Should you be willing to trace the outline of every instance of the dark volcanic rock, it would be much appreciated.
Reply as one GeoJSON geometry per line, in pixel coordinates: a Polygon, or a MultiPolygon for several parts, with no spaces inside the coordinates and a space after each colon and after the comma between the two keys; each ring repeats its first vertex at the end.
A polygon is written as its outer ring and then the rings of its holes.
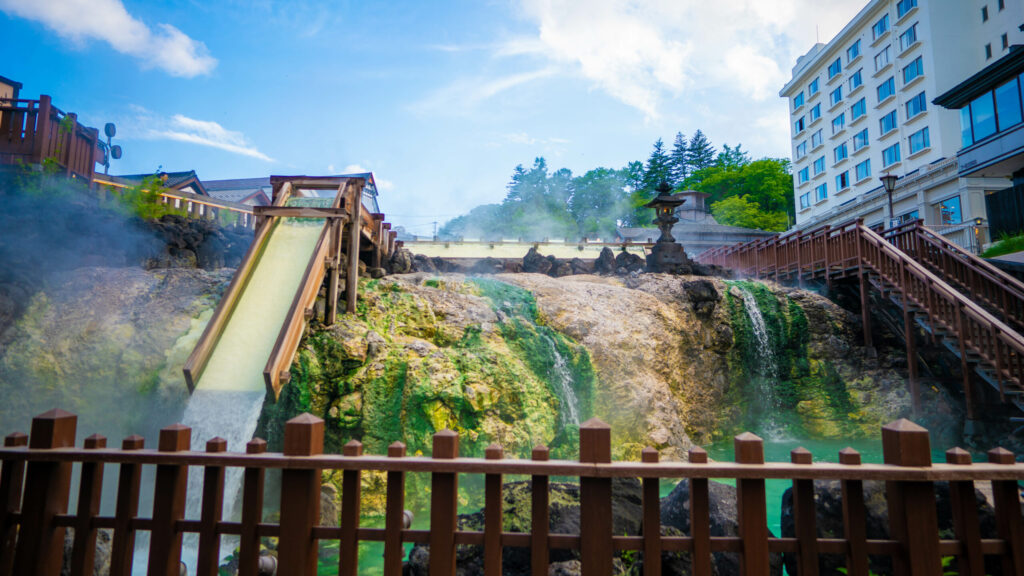
{"type": "Polygon", "coordinates": [[[412,253],[407,248],[399,248],[393,252],[388,262],[388,267],[391,274],[403,274],[412,272],[414,268],[414,262],[412,253]]]}
{"type": "Polygon", "coordinates": [[[617,267],[614,254],[610,247],[605,246],[602,250],[599,256],[594,263],[594,273],[602,275],[611,275],[615,273],[617,267]]]}
{"type": "Polygon", "coordinates": [[[522,268],[523,272],[531,273],[548,274],[553,266],[552,261],[548,258],[539,254],[536,247],[531,247],[523,259],[523,264],[522,268]]]}
{"type": "Polygon", "coordinates": [[[684,282],[684,288],[692,303],[696,314],[700,317],[706,319],[711,317],[717,304],[722,299],[720,295],[712,282],[707,280],[696,280],[684,282]]]}
{"type": "Polygon", "coordinates": [[[615,258],[616,267],[620,269],[624,269],[628,272],[626,273],[643,271],[646,267],[646,261],[643,257],[627,252],[620,252],[615,258]]]}

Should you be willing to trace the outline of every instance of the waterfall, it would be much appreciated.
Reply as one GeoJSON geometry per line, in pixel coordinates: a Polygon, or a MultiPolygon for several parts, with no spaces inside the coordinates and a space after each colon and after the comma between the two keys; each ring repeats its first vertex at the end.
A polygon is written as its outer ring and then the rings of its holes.
{"type": "Polygon", "coordinates": [[[752,375],[758,402],[761,408],[760,424],[762,433],[770,439],[780,439],[784,434],[783,426],[776,421],[776,414],[781,405],[774,390],[778,379],[778,364],[764,318],[754,296],[747,288],[737,285],[742,297],[744,308],[750,321],[755,341],[753,343],[757,366],[757,373],[752,375]]]}
{"type": "Polygon", "coordinates": [[[573,373],[565,359],[559,351],[556,342],[549,336],[544,337],[551,347],[555,360],[552,370],[553,382],[558,388],[562,405],[560,417],[563,427],[570,424],[578,427],[580,423],[578,400],[573,387],[574,381],[573,373]]]}

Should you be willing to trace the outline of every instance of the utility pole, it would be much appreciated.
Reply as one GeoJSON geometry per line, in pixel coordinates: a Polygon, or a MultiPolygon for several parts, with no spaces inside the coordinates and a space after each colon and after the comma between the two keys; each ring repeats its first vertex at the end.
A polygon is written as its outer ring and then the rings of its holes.
{"type": "Polygon", "coordinates": [[[437,241],[437,225],[438,223],[439,222],[435,221],[431,224],[433,224],[433,239],[437,241]]]}

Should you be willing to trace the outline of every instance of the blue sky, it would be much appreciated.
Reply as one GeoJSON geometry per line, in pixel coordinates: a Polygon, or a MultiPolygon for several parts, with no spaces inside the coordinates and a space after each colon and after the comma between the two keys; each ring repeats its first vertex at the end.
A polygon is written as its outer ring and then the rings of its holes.
{"type": "Polygon", "coordinates": [[[23,99],[50,93],[56,105],[92,127],[115,121],[125,158],[112,164],[112,174],[195,169],[203,179],[373,170],[381,187],[381,205],[391,221],[420,233],[479,204],[500,201],[514,166],[544,155],[552,168],[567,167],[577,174],[599,166],[616,168],[647,157],[654,140],[702,129],[715,145],[740,143],[755,156],[790,156],[787,104],[777,96],[795,61],[819,37],[826,42],[867,3],[863,0],[584,0],[481,0],[473,2],[273,1],[0,0],[0,74],[23,83],[23,99]]]}

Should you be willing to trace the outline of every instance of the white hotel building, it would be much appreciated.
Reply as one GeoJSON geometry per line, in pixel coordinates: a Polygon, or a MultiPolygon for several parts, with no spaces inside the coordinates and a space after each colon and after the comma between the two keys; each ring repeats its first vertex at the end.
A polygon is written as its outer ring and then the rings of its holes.
{"type": "Polygon", "coordinates": [[[961,128],[958,113],[932,104],[933,99],[1009,52],[1011,45],[1024,43],[1024,0],[871,0],[829,44],[817,44],[796,62],[792,78],[779,94],[789,100],[797,226],[802,229],[863,217],[869,226],[885,222],[888,216],[888,199],[878,177],[887,172],[900,176],[894,195],[894,215],[901,219],[922,218],[928,225],[953,224],[985,216],[984,192],[1008,187],[1006,179],[958,178],[957,152],[961,147],[961,128]]]}

